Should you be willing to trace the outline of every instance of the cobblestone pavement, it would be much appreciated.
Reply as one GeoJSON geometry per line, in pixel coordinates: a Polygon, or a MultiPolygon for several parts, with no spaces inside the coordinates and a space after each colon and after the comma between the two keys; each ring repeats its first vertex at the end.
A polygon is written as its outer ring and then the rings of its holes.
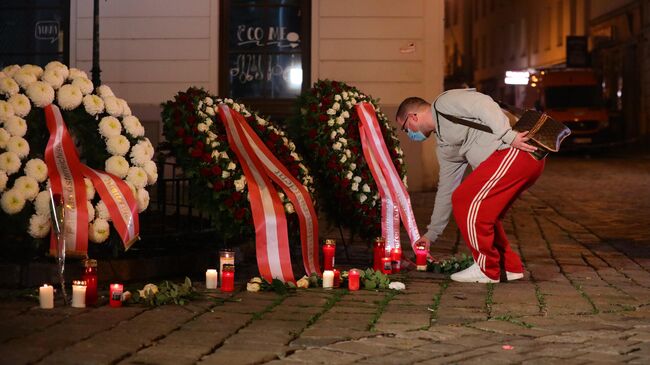
{"type": "MultiPolygon", "coordinates": [[[[556,157],[550,160],[542,179],[514,205],[504,222],[512,244],[522,257],[528,270],[523,281],[485,285],[456,283],[441,275],[411,272],[400,277],[407,285],[405,292],[307,289],[290,295],[239,292],[223,301],[209,297],[186,305],[149,308],[134,306],[114,309],[107,306],[83,309],[64,308],[60,305],[53,310],[38,310],[34,302],[15,299],[0,303],[0,364],[247,364],[270,363],[350,364],[527,363],[650,363],[650,159],[556,157]]],[[[466,251],[453,224],[434,247],[434,253],[443,256],[466,251]]],[[[419,224],[427,224],[433,201],[433,193],[417,193],[411,196],[419,224]]],[[[351,245],[347,264],[357,266],[367,261],[365,243],[351,245]]],[[[341,249],[336,260],[347,260],[341,249]]]]}

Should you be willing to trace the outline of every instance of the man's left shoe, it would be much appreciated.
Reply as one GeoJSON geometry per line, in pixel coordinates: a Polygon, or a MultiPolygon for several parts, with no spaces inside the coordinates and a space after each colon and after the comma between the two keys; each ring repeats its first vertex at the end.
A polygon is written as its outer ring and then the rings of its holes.
{"type": "Polygon", "coordinates": [[[498,279],[492,279],[485,275],[476,263],[466,269],[453,274],[449,277],[454,281],[461,282],[484,283],[498,283],[501,281],[498,279]]]}
{"type": "Polygon", "coordinates": [[[522,272],[523,273],[512,272],[506,271],[506,276],[508,281],[513,281],[521,279],[524,277],[524,273],[522,272]]]}

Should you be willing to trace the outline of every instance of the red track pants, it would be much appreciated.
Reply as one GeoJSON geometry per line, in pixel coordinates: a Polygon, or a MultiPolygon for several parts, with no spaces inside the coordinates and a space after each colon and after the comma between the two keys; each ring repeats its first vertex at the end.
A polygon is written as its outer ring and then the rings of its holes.
{"type": "Polygon", "coordinates": [[[464,239],[472,252],[474,260],[485,274],[492,279],[500,279],[501,259],[507,272],[523,273],[523,266],[519,257],[511,248],[500,220],[517,197],[537,180],[544,168],[544,160],[538,161],[528,153],[514,148],[496,151],[477,167],[458,187],[452,195],[452,202],[454,217],[464,239]]]}

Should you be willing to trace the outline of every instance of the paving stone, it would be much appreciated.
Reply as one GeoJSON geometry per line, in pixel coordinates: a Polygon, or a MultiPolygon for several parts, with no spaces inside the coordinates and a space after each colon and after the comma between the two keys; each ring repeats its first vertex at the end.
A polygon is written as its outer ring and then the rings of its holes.
{"type": "Polygon", "coordinates": [[[300,350],[287,357],[288,360],[297,361],[303,361],[312,364],[347,364],[352,363],[364,357],[363,355],[326,349],[308,349],[304,350],[300,350]]]}

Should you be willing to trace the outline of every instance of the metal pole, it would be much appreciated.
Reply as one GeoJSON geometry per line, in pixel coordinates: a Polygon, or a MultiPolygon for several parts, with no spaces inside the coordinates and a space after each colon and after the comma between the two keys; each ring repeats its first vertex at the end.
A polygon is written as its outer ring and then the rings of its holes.
{"type": "Polygon", "coordinates": [[[91,71],[92,75],[92,81],[95,88],[101,85],[99,59],[99,3],[98,5],[99,0],[94,0],[93,17],[93,46],[92,67],[91,71]]]}

